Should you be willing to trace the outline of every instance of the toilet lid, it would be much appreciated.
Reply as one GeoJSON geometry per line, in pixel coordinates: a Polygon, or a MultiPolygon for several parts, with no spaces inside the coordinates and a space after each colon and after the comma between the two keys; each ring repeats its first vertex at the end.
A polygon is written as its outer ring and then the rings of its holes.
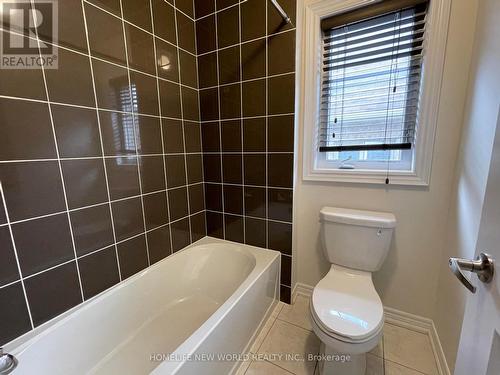
{"type": "Polygon", "coordinates": [[[332,265],[330,272],[315,286],[312,297],[312,310],[314,319],[323,330],[337,336],[345,337],[352,341],[360,341],[369,338],[378,332],[383,323],[383,306],[374,286],[369,272],[358,271],[332,265]]]}

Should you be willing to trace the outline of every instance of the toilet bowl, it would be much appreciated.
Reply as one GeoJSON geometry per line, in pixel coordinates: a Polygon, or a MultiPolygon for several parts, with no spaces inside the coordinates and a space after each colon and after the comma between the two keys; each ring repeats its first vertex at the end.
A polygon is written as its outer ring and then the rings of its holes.
{"type": "Polygon", "coordinates": [[[366,353],[375,348],[381,339],[384,320],[383,305],[372,281],[372,272],[379,269],[387,255],[396,221],[393,214],[325,207],[321,210],[323,246],[327,257],[331,264],[330,271],[314,288],[310,305],[310,318],[314,332],[322,342],[319,366],[320,374],[331,375],[364,375],[366,370],[366,353]]]}

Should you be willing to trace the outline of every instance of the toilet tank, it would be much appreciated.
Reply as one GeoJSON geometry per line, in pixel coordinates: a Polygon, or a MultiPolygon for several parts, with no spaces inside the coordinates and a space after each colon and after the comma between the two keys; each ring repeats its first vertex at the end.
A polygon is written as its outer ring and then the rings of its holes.
{"type": "Polygon", "coordinates": [[[396,221],[395,216],[391,213],[368,211],[331,207],[325,207],[320,210],[322,246],[328,259],[331,263],[350,268],[371,272],[379,270],[383,263],[389,250],[396,221]]]}

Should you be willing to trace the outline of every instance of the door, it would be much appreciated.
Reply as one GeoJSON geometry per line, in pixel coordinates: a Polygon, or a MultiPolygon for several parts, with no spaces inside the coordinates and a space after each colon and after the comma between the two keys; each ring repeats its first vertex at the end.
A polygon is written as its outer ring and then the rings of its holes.
{"type": "Polygon", "coordinates": [[[481,252],[488,253],[494,259],[495,265],[493,280],[487,284],[480,282],[476,276],[472,275],[471,281],[477,288],[475,293],[468,296],[455,370],[455,375],[500,375],[500,115],[499,113],[487,184],[476,250],[476,255],[481,252]]]}

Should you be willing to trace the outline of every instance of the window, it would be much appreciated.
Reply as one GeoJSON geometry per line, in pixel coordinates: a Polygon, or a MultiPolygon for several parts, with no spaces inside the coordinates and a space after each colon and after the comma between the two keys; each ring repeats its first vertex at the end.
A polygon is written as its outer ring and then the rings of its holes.
{"type": "Polygon", "coordinates": [[[407,184],[428,184],[431,166],[433,141],[448,19],[438,21],[449,9],[449,0],[386,0],[359,7],[353,0],[338,1],[305,0],[305,24],[317,26],[317,34],[309,40],[305,36],[303,42],[305,57],[304,71],[305,79],[303,96],[304,102],[304,179],[407,184]],[[308,44],[312,38],[319,48],[311,48],[308,44]],[[431,23],[435,26],[430,34],[428,28],[431,23]]]}

